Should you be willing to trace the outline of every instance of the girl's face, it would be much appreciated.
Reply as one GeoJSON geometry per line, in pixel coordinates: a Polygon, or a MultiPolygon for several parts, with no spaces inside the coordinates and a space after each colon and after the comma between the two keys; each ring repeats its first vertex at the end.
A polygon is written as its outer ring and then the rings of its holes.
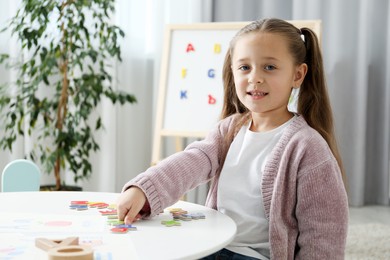
{"type": "Polygon", "coordinates": [[[292,55],[288,51],[286,40],[283,36],[275,33],[252,32],[242,36],[237,40],[233,51],[232,60],[232,68],[237,96],[244,105],[251,111],[253,116],[257,114],[264,117],[285,116],[290,115],[287,109],[288,103],[292,88],[300,86],[306,73],[307,68],[306,64],[295,65],[292,55]]]}

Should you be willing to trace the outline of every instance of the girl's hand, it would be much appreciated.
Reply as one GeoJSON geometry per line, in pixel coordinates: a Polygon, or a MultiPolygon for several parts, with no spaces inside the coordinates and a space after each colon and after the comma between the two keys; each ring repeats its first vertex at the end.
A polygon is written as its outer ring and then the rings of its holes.
{"type": "Polygon", "coordinates": [[[117,202],[117,208],[119,220],[124,220],[125,224],[130,224],[136,221],[141,217],[140,212],[144,206],[146,202],[146,196],[142,190],[138,187],[132,186],[127,190],[120,195],[117,202]]]}

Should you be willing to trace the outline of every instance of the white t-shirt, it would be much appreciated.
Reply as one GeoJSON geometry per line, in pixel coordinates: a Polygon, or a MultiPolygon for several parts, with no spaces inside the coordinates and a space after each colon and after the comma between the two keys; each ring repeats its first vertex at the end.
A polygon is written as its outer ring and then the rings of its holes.
{"type": "Polygon", "coordinates": [[[282,134],[283,130],[290,121],[272,130],[265,132],[253,132],[249,130],[249,125],[242,127],[233,141],[228,151],[218,184],[218,191],[217,200],[218,210],[232,218],[235,222],[237,226],[237,233],[234,239],[225,249],[241,254],[262,259],[269,259],[270,255],[269,244],[269,234],[268,230],[269,226],[265,216],[261,190],[262,173],[268,156],[278,141],[282,134]]]}

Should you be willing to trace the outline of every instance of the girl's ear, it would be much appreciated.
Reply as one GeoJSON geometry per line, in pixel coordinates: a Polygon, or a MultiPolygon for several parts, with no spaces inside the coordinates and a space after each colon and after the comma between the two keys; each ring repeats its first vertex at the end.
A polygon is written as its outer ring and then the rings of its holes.
{"type": "Polygon", "coordinates": [[[299,88],[301,85],[306,75],[308,68],[306,63],[303,63],[296,67],[295,76],[294,74],[294,79],[293,88],[299,88]]]}

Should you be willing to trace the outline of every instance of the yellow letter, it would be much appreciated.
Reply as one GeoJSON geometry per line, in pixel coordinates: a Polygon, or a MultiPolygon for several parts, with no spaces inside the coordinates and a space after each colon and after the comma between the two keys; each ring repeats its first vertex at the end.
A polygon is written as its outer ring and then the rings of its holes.
{"type": "Polygon", "coordinates": [[[214,47],[214,53],[219,54],[221,51],[221,45],[219,44],[215,44],[214,47]]]}

